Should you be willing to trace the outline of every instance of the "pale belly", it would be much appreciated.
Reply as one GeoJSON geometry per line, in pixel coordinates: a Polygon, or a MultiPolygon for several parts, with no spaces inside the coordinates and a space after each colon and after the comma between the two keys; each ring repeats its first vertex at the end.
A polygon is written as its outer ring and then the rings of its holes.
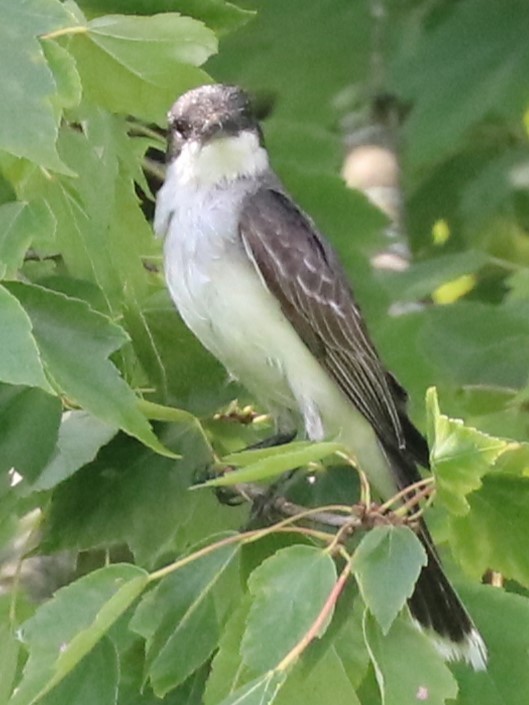
{"type": "Polygon", "coordinates": [[[265,287],[248,259],[242,252],[232,251],[228,260],[223,257],[203,260],[200,269],[194,260],[185,262],[166,246],[166,275],[171,295],[183,319],[208,350],[219,359],[226,369],[285,424],[302,426],[307,436],[314,440],[333,438],[347,445],[382,497],[392,496],[396,489],[384,454],[370,425],[345,396],[304,344],[283,314],[275,299],[265,287]]]}
{"type": "MultiPolygon", "coordinates": [[[[303,430],[309,439],[334,438],[347,446],[382,497],[392,497],[396,488],[391,476],[388,461],[371,426],[346,397],[301,340],[282,312],[279,305],[260,278],[238,239],[237,226],[238,216],[237,195],[219,190],[205,198],[195,191],[179,189],[177,199],[171,180],[166,180],[157,200],[158,233],[164,234],[165,273],[171,295],[184,321],[209,351],[258,399],[273,413],[281,429],[292,428],[303,430]]],[[[242,184],[238,202],[245,196],[242,184]]]]}

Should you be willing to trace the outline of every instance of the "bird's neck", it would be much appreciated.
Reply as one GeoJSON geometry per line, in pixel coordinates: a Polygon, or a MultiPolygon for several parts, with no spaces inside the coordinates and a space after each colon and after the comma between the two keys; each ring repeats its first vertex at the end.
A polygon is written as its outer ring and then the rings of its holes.
{"type": "Polygon", "coordinates": [[[247,130],[241,132],[237,135],[216,138],[203,145],[197,142],[190,142],[184,145],[179,155],[168,167],[168,175],[181,186],[189,186],[199,188],[206,188],[223,184],[227,184],[240,179],[257,177],[265,172],[269,167],[268,155],[255,132],[247,130]]]}

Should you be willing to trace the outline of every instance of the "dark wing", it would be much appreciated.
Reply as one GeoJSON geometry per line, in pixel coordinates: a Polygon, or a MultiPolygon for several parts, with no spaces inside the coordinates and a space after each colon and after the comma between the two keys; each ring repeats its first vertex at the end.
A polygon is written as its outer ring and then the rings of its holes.
{"type": "Polygon", "coordinates": [[[266,285],[279,301],[283,311],[301,338],[355,406],[372,425],[382,443],[397,450],[405,447],[404,418],[405,392],[385,370],[367,334],[360,311],[354,301],[351,289],[334,252],[318,233],[310,219],[298,209],[290,199],[278,190],[263,187],[247,199],[241,215],[240,232],[243,243],[266,285]]]}

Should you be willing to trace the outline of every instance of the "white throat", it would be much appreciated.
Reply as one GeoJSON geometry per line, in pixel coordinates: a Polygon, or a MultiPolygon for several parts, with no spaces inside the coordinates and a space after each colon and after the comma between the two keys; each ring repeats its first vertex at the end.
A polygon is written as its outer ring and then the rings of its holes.
{"type": "Polygon", "coordinates": [[[247,130],[235,136],[218,137],[203,145],[195,141],[190,141],[184,145],[179,155],[169,167],[173,177],[181,185],[200,187],[212,186],[220,182],[232,181],[242,177],[249,177],[258,175],[267,169],[269,164],[266,150],[260,145],[257,133],[247,130]]]}

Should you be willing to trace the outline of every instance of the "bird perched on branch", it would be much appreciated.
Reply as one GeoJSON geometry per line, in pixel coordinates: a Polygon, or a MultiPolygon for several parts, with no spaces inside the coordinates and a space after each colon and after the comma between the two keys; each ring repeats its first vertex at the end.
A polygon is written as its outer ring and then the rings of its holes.
{"type": "MultiPolygon", "coordinates": [[[[407,416],[405,391],[384,367],[370,339],[359,308],[335,252],[310,219],[290,197],[271,168],[260,127],[253,114],[248,97],[239,87],[224,85],[206,85],[181,95],[169,113],[166,179],[156,198],[155,231],[164,238],[165,272],[170,293],[184,321],[206,348],[273,413],[279,435],[286,439],[301,429],[309,439],[338,438],[348,447],[383,500],[421,479],[416,466],[429,467],[428,444],[407,416]]],[[[484,642],[446,576],[425,524],[421,522],[418,532],[428,557],[408,606],[414,620],[433,637],[439,650],[449,659],[464,659],[476,669],[485,669],[486,653],[484,642]]]]}

